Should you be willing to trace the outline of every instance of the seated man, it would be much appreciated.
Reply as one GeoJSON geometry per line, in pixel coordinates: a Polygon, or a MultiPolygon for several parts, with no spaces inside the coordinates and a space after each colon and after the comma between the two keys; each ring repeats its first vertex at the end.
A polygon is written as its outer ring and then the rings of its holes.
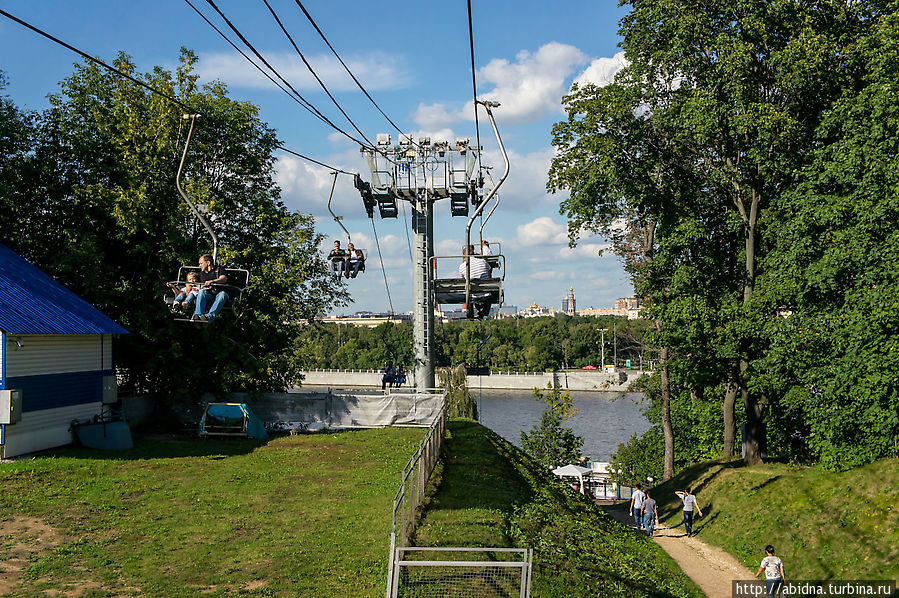
{"type": "Polygon", "coordinates": [[[358,274],[360,272],[365,270],[365,260],[363,252],[360,250],[356,250],[353,243],[349,243],[347,247],[347,256],[345,266],[347,278],[355,278],[358,274]]]}
{"type": "Polygon", "coordinates": [[[339,280],[344,272],[345,266],[346,253],[340,246],[340,241],[338,240],[334,242],[334,247],[329,254],[327,259],[330,259],[332,272],[337,279],[339,280]]]}
{"type": "Polygon", "coordinates": [[[215,264],[211,254],[202,254],[197,262],[201,270],[199,275],[200,289],[196,299],[195,314],[191,317],[191,321],[213,321],[218,314],[230,299],[229,293],[218,285],[227,285],[228,279],[223,266],[215,264]],[[211,302],[211,307],[207,310],[207,305],[211,302]]]}
{"type": "MultiPolygon", "coordinates": [[[[476,256],[473,245],[470,245],[463,250],[463,260],[459,267],[460,277],[467,280],[470,268],[470,279],[482,279],[490,277],[490,267],[486,260],[476,256]]],[[[472,300],[475,318],[482,319],[489,314],[490,302],[478,301],[472,300]]]]}

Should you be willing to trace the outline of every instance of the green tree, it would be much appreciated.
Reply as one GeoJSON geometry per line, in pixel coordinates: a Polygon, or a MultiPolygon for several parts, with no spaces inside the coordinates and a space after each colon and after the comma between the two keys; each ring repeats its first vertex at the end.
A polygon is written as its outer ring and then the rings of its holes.
{"type": "Polygon", "coordinates": [[[833,469],[846,469],[898,454],[899,416],[899,286],[895,275],[899,261],[899,105],[899,3],[889,2],[883,11],[870,19],[870,34],[862,39],[850,57],[862,66],[854,83],[827,114],[817,132],[812,163],[801,172],[800,183],[774,206],[772,216],[780,225],[768,239],[772,248],[767,258],[768,302],[782,314],[769,327],[773,341],[759,386],[770,395],[784,397],[777,405],[782,435],[804,442],[814,457],[833,469]]]}
{"type": "Polygon", "coordinates": [[[116,341],[117,364],[129,388],[162,394],[281,389],[296,381],[299,365],[294,358],[299,327],[334,302],[345,301],[346,294],[331,281],[317,249],[320,240],[311,217],[286,210],[273,179],[277,141],[275,131],[259,120],[257,106],[228,98],[225,86],[218,81],[197,88],[193,53],[184,50],[175,74],[158,67],[148,74],[137,73],[130,58],[121,53],[113,63],[119,69],[183,101],[209,117],[201,118],[186,161],[185,189],[199,203],[203,204],[220,240],[220,262],[249,269],[253,278],[244,298],[242,315],[198,330],[175,323],[162,305],[163,282],[174,277],[180,263],[195,264],[197,256],[211,249],[210,241],[175,194],[175,177],[183,136],[181,109],[169,101],[93,65],[78,65],[51,100],[51,107],[38,118],[32,158],[39,170],[26,188],[0,196],[5,206],[23,194],[30,209],[22,224],[41,232],[40,242],[24,242],[4,227],[3,240],[122,324],[132,333],[116,341]]]}
{"type": "Polygon", "coordinates": [[[535,389],[534,393],[535,399],[544,403],[545,407],[539,424],[534,425],[529,432],[521,432],[521,447],[544,466],[552,468],[569,463],[575,463],[579,461],[583,444],[583,439],[564,426],[564,422],[576,413],[569,391],[563,391],[558,387],[554,387],[545,392],[535,389]]]}

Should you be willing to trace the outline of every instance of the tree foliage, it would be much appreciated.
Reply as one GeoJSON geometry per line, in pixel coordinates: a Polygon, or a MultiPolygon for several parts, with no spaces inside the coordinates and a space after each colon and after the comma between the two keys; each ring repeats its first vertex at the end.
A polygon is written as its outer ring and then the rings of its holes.
{"type": "Polygon", "coordinates": [[[577,413],[568,390],[563,392],[560,387],[552,387],[545,391],[534,389],[535,399],[544,403],[545,407],[539,423],[534,425],[529,432],[521,432],[521,447],[537,461],[548,468],[552,468],[579,461],[584,440],[562,424],[577,413]]]}
{"type": "MultiPolygon", "coordinates": [[[[568,217],[572,243],[583,229],[607,234],[632,276],[638,293],[648,299],[645,315],[656,323],[646,338],[666,356],[650,415],[660,427],[670,415],[676,446],[670,452],[678,466],[721,452],[728,457],[735,446],[737,424],[744,423],[747,461],[770,457],[802,460],[821,459],[830,467],[849,467],[895,453],[898,428],[894,359],[896,295],[893,288],[896,180],[896,2],[711,1],[703,2],[634,0],[620,27],[627,64],[610,85],[574,87],[563,103],[569,117],[552,129],[557,153],[550,171],[549,190],[569,192],[560,207],[568,217]],[[632,249],[643,239],[642,253],[632,249]]],[[[651,447],[660,436],[658,427],[645,437],[651,447]]]]}
{"type": "Polygon", "coordinates": [[[224,316],[215,324],[201,329],[175,322],[162,303],[166,280],[174,280],[180,264],[195,265],[199,254],[211,251],[211,241],[175,192],[175,176],[186,131],[179,106],[92,64],[78,65],[50,99],[52,107],[34,117],[34,126],[28,129],[28,119],[5,110],[3,122],[20,122],[15,131],[28,137],[29,150],[11,152],[24,166],[17,181],[0,183],[0,211],[8,220],[1,229],[3,241],[131,331],[115,342],[116,361],[126,388],[163,395],[285,388],[296,380],[299,330],[303,322],[321,313],[328,305],[345,300],[346,294],[334,285],[317,250],[320,239],[309,216],[291,212],[284,206],[273,178],[277,133],[259,119],[257,106],[230,99],[223,83],[216,81],[199,87],[193,67],[197,57],[182,49],[180,65],[174,73],[158,67],[149,73],[137,73],[131,58],[121,53],[114,61],[114,66],[202,112],[187,156],[184,181],[185,192],[205,208],[220,241],[219,261],[229,266],[248,268],[252,276],[239,319],[224,316]],[[25,229],[29,235],[12,234],[25,229]]]}

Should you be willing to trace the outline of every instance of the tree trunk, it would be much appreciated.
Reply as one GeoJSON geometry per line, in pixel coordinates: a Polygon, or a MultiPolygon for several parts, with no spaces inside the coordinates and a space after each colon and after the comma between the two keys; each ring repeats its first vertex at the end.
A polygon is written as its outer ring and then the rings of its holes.
{"type": "Polygon", "coordinates": [[[669,348],[666,346],[661,348],[660,352],[661,372],[661,420],[664,439],[664,461],[663,480],[667,480],[673,477],[674,473],[674,437],[670,414],[670,409],[671,393],[667,361],[669,348]]]}
{"type": "MultiPolygon", "coordinates": [[[[739,367],[738,384],[745,408],[746,424],[745,438],[746,446],[744,461],[748,464],[762,463],[764,459],[764,444],[765,434],[763,418],[763,407],[759,399],[748,390],[748,378],[747,373],[749,366],[747,354],[748,348],[744,348],[744,355],[740,360],[739,367]]],[[[760,197],[756,188],[751,189],[751,201],[749,214],[744,216],[745,236],[745,277],[743,299],[743,306],[749,308],[754,289],[755,271],[755,258],[758,214],[760,197]]]]}
{"type": "MultiPolygon", "coordinates": [[[[741,385],[741,392],[744,404],[746,423],[746,431],[745,435],[746,443],[744,459],[745,463],[749,465],[763,463],[765,456],[765,440],[766,436],[763,415],[763,403],[754,395],[747,390],[745,381],[741,385]]],[[[745,380],[745,372],[748,367],[748,360],[740,359],[741,380],[745,380]]]]}
{"type": "Polygon", "coordinates": [[[730,371],[727,387],[722,406],[722,411],[724,426],[724,437],[721,457],[725,459],[731,459],[734,453],[736,434],[735,411],[735,407],[738,388],[736,377],[736,365],[730,371]]]}

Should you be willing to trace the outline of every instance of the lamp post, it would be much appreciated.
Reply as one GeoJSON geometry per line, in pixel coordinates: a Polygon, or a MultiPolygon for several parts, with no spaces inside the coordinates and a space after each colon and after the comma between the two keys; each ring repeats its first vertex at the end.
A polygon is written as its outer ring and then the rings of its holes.
{"type": "Polygon", "coordinates": [[[604,328],[602,329],[598,329],[601,333],[602,336],[601,341],[601,368],[604,372],[604,365],[605,367],[604,358],[604,334],[608,329],[604,328]]]}

